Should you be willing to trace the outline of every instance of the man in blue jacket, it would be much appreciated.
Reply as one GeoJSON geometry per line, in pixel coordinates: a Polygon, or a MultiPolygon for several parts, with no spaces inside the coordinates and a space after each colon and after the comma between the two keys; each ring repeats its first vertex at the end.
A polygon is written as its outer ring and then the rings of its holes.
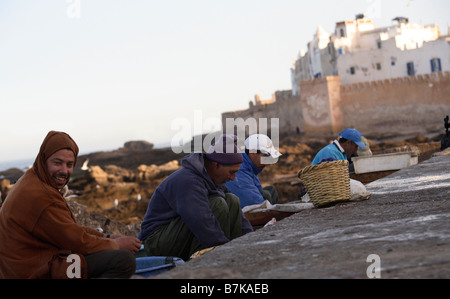
{"type": "Polygon", "coordinates": [[[145,253],[150,256],[173,256],[188,260],[192,254],[199,250],[224,244],[253,230],[251,225],[241,212],[239,198],[229,192],[225,185],[226,181],[233,180],[243,160],[242,155],[235,144],[237,137],[232,135],[224,135],[205,153],[192,153],[183,158],[181,162],[183,168],[178,170],[165,179],[156,189],[150,201],[138,238],[144,242],[145,253]]]}
{"type": "Polygon", "coordinates": [[[239,197],[242,209],[246,206],[265,203],[263,202],[267,200],[272,204],[276,204],[278,201],[278,193],[274,186],[267,186],[262,188],[258,175],[265,167],[266,165],[276,163],[281,153],[275,149],[271,140],[269,137],[263,134],[254,134],[247,138],[245,142],[245,152],[243,155],[243,162],[238,172],[234,181],[227,182],[226,185],[232,193],[239,197]]]}
{"type": "Polygon", "coordinates": [[[313,160],[312,165],[320,164],[323,159],[332,160],[346,160],[354,156],[358,156],[357,151],[359,146],[361,148],[366,148],[366,145],[362,141],[360,132],[354,129],[344,129],[339,135],[340,136],[339,141],[335,140],[330,144],[325,147],[319,151],[313,160]]]}

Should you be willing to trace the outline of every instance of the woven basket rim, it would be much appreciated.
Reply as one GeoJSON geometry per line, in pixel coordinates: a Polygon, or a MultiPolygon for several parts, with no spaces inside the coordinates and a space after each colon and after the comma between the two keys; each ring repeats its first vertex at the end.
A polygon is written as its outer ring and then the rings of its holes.
{"type": "Polygon", "coordinates": [[[348,166],[348,163],[350,163],[346,160],[334,160],[336,161],[331,161],[323,162],[320,164],[313,165],[307,166],[302,169],[298,171],[298,177],[300,178],[301,175],[313,170],[330,167],[335,167],[344,166],[342,165],[348,166]]]}

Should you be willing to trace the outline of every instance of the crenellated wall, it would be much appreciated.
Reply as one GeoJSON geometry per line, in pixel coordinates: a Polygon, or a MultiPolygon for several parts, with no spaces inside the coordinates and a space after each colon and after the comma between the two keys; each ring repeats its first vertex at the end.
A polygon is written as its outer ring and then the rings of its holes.
{"type": "Polygon", "coordinates": [[[341,108],[343,117],[342,127],[355,127],[369,135],[381,136],[385,134],[400,134],[424,133],[442,128],[442,123],[445,116],[450,114],[450,72],[445,72],[399,78],[387,80],[370,82],[341,86],[340,91],[342,104],[341,108]]]}
{"type": "Polygon", "coordinates": [[[241,118],[245,121],[245,128],[239,128],[245,130],[246,134],[247,135],[258,132],[249,130],[250,119],[254,119],[259,127],[261,121],[267,122],[268,131],[272,130],[272,124],[278,124],[278,129],[280,134],[299,134],[304,132],[304,127],[300,97],[292,95],[291,90],[287,91],[277,91],[274,96],[275,102],[268,104],[259,104],[258,100],[255,106],[252,102],[247,110],[228,112],[222,114],[222,123],[225,131],[227,118],[230,118],[234,120],[241,118]],[[278,122],[271,120],[276,118],[278,122]]]}
{"type": "Polygon", "coordinates": [[[412,134],[418,135],[438,131],[443,127],[443,120],[446,115],[450,115],[450,72],[443,72],[385,80],[345,85],[341,85],[340,77],[336,76],[309,80],[299,82],[301,96],[292,96],[290,91],[276,92],[274,103],[250,105],[249,109],[240,111],[222,113],[222,120],[224,125],[226,118],[238,119],[267,119],[269,128],[271,118],[279,118],[279,135],[304,133],[309,134],[335,134],[345,128],[352,127],[358,129],[366,136],[376,138],[412,134]]]}

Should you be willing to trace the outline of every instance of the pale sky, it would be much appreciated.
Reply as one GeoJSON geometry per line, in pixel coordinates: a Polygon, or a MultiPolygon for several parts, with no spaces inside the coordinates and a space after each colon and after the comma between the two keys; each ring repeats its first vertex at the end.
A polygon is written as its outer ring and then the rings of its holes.
{"type": "Polygon", "coordinates": [[[442,34],[446,35],[450,21],[450,0],[318,0],[314,1],[294,0],[157,0],[0,0],[0,162],[35,157],[44,138],[49,130],[64,131],[71,135],[80,147],[80,153],[117,149],[129,140],[144,140],[157,144],[168,144],[182,130],[194,134],[219,129],[221,113],[230,111],[246,109],[256,93],[268,100],[275,91],[291,89],[290,68],[299,51],[306,48],[320,24],[330,36],[334,31],[336,22],[354,19],[356,14],[363,13],[372,18],[378,28],[392,25],[392,19],[398,16],[408,17],[410,22],[424,25],[437,23],[442,34]],[[179,127],[180,123],[190,124],[191,128],[179,127]]]}

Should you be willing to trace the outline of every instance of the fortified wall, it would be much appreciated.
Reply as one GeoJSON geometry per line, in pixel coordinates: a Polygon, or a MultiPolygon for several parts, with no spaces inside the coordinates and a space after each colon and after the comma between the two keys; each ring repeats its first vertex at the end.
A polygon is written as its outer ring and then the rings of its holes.
{"type": "Polygon", "coordinates": [[[345,117],[342,124],[345,127],[357,127],[367,135],[371,134],[376,136],[390,133],[394,135],[398,132],[405,134],[417,132],[423,133],[442,130],[444,117],[450,114],[450,72],[440,73],[435,73],[364,83],[341,86],[342,113],[345,117]]]}
{"type": "Polygon", "coordinates": [[[246,136],[256,133],[264,133],[260,130],[254,130],[254,127],[250,125],[252,120],[256,120],[257,128],[263,128],[267,123],[267,130],[269,134],[273,128],[273,125],[277,125],[279,129],[279,134],[299,134],[304,132],[304,128],[302,110],[300,104],[300,96],[293,97],[290,89],[286,91],[277,91],[271,100],[265,100],[261,101],[258,96],[255,96],[255,103],[251,102],[248,109],[244,110],[222,113],[222,123],[225,130],[226,126],[226,119],[234,119],[236,124],[238,119],[242,119],[245,126],[238,126],[238,129],[246,130],[245,131],[246,136]],[[273,121],[275,119],[278,121],[273,121]]]}
{"type": "MultiPolygon", "coordinates": [[[[262,101],[256,100],[255,104],[251,103],[249,109],[240,111],[222,113],[222,122],[225,126],[227,118],[248,120],[253,119],[267,119],[269,133],[271,128],[270,118],[279,118],[279,135],[306,134],[335,135],[344,128],[351,127],[358,129],[366,136],[370,138],[386,138],[392,136],[425,134],[429,132],[439,132],[442,128],[442,123],[445,116],[450,114],[450,72],[436,73],[346,85],[342,86],[339,77],[335,76],[304,81],[299,82],[300,96],[292,96],[291,91],[276,91],[273,101],[262,101]]],[[[246,134],[257,132],[249,132],[246,127],[246,134]]]]}

